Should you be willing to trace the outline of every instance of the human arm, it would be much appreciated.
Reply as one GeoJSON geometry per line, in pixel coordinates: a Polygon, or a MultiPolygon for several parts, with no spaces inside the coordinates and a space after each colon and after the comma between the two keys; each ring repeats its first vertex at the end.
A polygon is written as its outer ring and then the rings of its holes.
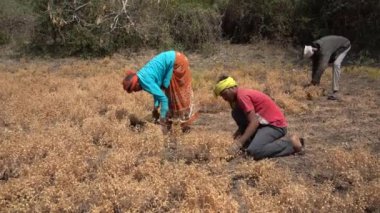
{"type": "Polygon", "coordinates": [[[255,113],[253,110],[248,113],[247,112],[248,123],[247,127],[242,135],[238,138],[237,138],[235,142],[242,146],[243,146],[246,141],[250,139],[250,138],[256,131],[259,125],[259,122],[255,113]]]}
{"type": "Polygon", "coordinates": [[[159,106],[159,100],[157,96],[152,97],[154,98],[154,109],[157,110],[158,110],[159,106]]]}
{"type": "Polygon", "coordinates": [[[159,106],[159,101],[156,97],[155,95],[154,97],[154,107],[152,111],[152,116],[155,122],[159,122],[158,121],[160,117],[160,113],[158,112],[159,106]]]}
{"type": "Polygon", "coordinates": [[[239,127],[235,132],[234,131],[233,138],[234,140],[239,138],[240,136],[241,138],[242,133],[239,127]]]}
{"type": "Polygon", "coordinates": [[[160,93],[162,94],[156,94],[154,95],[158,102],[159,103],[158,106],[155,106],[154,111],[155,109],[158,113],[158,107],[160,107],[160,119],[166,119],[167,114],[169,110],[169,105],[167,96],[162,92],[160,93]]]}
{"type": "Polygon", "coordinates": [[[158,112],[158,108],[155,107],[153,111],[153,116],[156,116],[159,123],[162,127],[162,130],[164,134],[167,134],[168,130],[167,114],[169,109],[168,104],[168,99],[162,90],[160,88],[159,92],[155,90],[154,99],[158,101],[160,109],[160,113],[158,112]]]}
{"type": "Polygon", "coordinates": [[[167,114],[169,110],[169,104],[168,99],[164,92],[162,90],[159,85],[153,82],[148,82],[150,83],[146,83],[144,89],[145,90],[152,95],[153,95],[154,101],[154,111],[156,110],[158,114],[158,108],[160,108],[160,119],[165,119],[167,114]]]}
{"type": "Polygon", "coordinates": [[[250,139],[250,138],[256,131],[259,125],[259,122],[256,115],[254,111],[253,110],[248,113],[247,112],[248,121],[248,125],[243,134],[239,135],[241,136],[239,137],[234,138],[234,142],[233,144],[228,151],[230,153],[228,154],[234,155],[238,152],[245,143],[246,141],[250,139]]]}
{"type": "Polygon", "coordinates": [[[319,85],[321,77],[326,68],[327,68],[330,57],[330,55],[328,54],[321,54],[319,53],[318,55],[314,56],[313,60],[312,73],[312,77],[311,84],[315,85],[319,85]]]}

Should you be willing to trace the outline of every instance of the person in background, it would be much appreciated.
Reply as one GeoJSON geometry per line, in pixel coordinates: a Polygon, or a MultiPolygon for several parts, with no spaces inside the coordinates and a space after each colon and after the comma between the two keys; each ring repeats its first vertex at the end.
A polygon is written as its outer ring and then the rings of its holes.
{"type": "Polygon", "coordinates": [[[182,53],[174,51],[165,51],[155,56],[137,72],[131,71],[127,71],[126,75],[122,83],[124,90],[128,93],[137,92],[143,90],[151,94],[154,100],[154,104],[152,114],[154,118],[158,120],[160,124],[164,127],[164,132],[170,129],[171,119],[178,119],[183,123],[182,127],[184,128],[191,123],[190,121],[194,118],[195,114],[192,110],[192,102],[193,92],[191,84],[192,77],[189,67],[189,62],[186,56],[182,53]]]}
{"type": "Polygon", "coordinates": [[[230,155],[235,155],[241,150],[246,151],[249,155],[253,156],[256,161],[264,158],[268,158],[286,156],[303,151],[304,140],[295,135],[291,136],[290,139],[280,139],[287,134],[287,123],[284,115],[274,101],[267,95],[259,91],[250,89],[240,88],[232,77],[223,75],[219,79],[214,88],[214,96],[220,96],[229,103],[232,109],[232,116],[238,127],[237,131],[233,134],[234,142],[228,151],[230,155]]]}
{"type": "Polygon", "coordinates": [[[347,53],[351,47],[350,41],[346,38],[341,36],[329,35],[331,36],[326,36],[314,41],[309,45],[305,45],[303,53],[304,58],[312,58],[312,76],[311,85],[319,85],[321,77],[325,70],[329,64],[333,64],[332,87],[332,93],[328,97],[329,100],[339,100],[338,90],[339,92],[339,82],[341,70],[341,64],[347,53]]]}

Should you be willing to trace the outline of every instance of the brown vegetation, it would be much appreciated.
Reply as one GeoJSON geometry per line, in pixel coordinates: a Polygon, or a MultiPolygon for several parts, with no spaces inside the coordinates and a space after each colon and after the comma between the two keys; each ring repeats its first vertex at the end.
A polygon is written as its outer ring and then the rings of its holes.
{"type": "Polygon", "coordinates": [[[321,87],[303,89],[303,84],[308,82],[308,67],[297,67],[288,62],[293,56],[282,50],[275,50],[264,45],[250,46],[224,46],[216,56],[205,59],[198,55],[189,55],[194,78],[194,90],[201,116],[189,134],[162,135],[160,127],[149,122],[145,122],[142,129],[131,128],[131,114],[136,116],[135,124],[140,124],[140,119],[150,114],[153,100],[147,93],[127,94],[122,90],[121,81],[124,69],[141,67],[155,52],[129,57],[118,55],[101,59],[85,60],[70,59],[50,60],[1,60],[0,67],[0,209],[5,212],[63,212],[122,212],[129,211],[148,212],[187,212],[194,211],[219,212],[375,212],[380,210],[380,187],[379,134],[378,129],[380,125],[379,98],[380,94],[378,68],[353,67],[344,67],[342,83],[343,102],[327,102],[324,89],[330,89],[330,70],[326,71],[321,87]],[[307,140],[306,155],[258,161],[243,156],[227,161],[226,149],[230,144],[235,126],[229,115],[229,108],[222,100],[213,98],[211,88],[219,73],[228,73],[235,77],[241,86],[258,89],[266,92],[284,109],[290,124],[290,132],[300,132],[307,140]]]}

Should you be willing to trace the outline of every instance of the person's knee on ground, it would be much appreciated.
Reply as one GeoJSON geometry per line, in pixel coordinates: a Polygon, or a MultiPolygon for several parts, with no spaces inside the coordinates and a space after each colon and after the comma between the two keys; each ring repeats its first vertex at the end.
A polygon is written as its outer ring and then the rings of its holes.
{"type": "Polygon", "coordinates": [[[247,154],[248,154],[254,158],[256,160],[260,160],[267,157],[269,156],[265,156],[264,152],[262,148],[263,147],[255,146],[248,146],[248,148],[246,150],[247,154]]]}

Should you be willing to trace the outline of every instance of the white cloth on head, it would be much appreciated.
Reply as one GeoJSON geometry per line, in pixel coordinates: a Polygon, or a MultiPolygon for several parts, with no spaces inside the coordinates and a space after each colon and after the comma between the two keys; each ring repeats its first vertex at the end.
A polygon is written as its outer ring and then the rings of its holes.
{"type": "Polygon", "coordinates": [[[304,57],[309,58],[314,54],[313,48],[314,47],[305,45],[304,51],[303,55],[304,53],[304,57]]]}

